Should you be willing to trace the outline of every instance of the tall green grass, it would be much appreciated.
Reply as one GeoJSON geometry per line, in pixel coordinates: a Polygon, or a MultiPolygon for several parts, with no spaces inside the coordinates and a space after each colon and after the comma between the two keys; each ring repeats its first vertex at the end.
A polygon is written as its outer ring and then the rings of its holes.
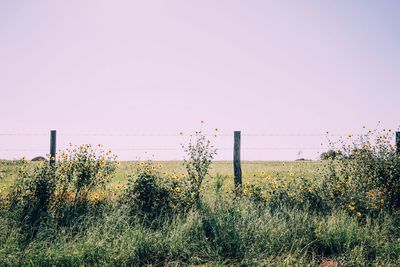
{"type": "MultiPolygon", "coordinates": [[[[188,177],[177,162],[170,163],[177,169],[152,163],[122,163],[113,178],[115,163],[112,155],[107,159],[86,145],[71,151],[56,166],[38,165],[16,162],[0,163],[1,179],[4,185],[0,198],[0,266],[184,266],[191,265],[280,266],[400,266],[400,214],[399,210],[400,180],[400,157],[385,134],[374,141],[367,136],[362,137],[360,143],[345,145],[340,157],[317,163],[270,163],[266,165],[254,163],[259,169],[245,169],[245,183],[241,189],[233,190],[232,178],[224,169],[229,165],[212,165],[221,169],[205,179],[209,169],[207,157],[190,157],[188,177]],[[126,183],[126,174],[132,174],[126,183]],[[15,174],[22,165],[23,171],[15,174]]],[[[200,145],[191,156],[205,148],[200,145]]]]}
{"type": "Polygon", "coordinates": [[[139,221],[131,221],[123,207],[109,206],[101,216],[87,216],[76,225],[60,228],[51,225],[41,228],[36,238],[27,245],[19,242],[21,233],[3,213],[1,218],[0,255],[0,266],[86,266],[90,265],[105,266],[115,265],[119,266],[162,265],[197,265],[201,264],[218,265],[231,264],[235,265],[302,266],[308,265],[318,266],[325,257],[347,266],[397,266],[400,262],[400,243],[397,217],[382,214],[377,218],[361,221],[347,213],[338,211],[324,216],[303,210],[282,208],[272,211],[267,206],[258,206],[244,199],[212,203],[203,203],[195,209],[183,216],[178,216],[172,219],[160,218],[159,227],[148,227],[139,221]]]}

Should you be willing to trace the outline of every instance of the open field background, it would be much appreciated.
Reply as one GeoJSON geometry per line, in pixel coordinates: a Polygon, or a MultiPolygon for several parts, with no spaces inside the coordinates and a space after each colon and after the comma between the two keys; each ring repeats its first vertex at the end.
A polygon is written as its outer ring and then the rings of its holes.
{"type": "MultiPolygon", "coordinates": [[[[297,180],[294,178],[299,176],[311,179],[318,179],[318,173],[322,163],[321,161],[242,161],[243,182],[255,184],[261,186],[268,186],[268,181],[275,180],[280,183],[283,180],[297,180]]],[[[233,189],[233,165],[231,161],[216,161],[211,164],[210,174],[204,182],[204,191],[212,190],[213,184],[217,175],[224,179],[224,190],[228,191],[233,189]]],[[[134,174],[137,167],[140,163],[139,161],[121,161],[118,165],[116,172],[107,185],[107,189],[118,193],[126,185],[129,175],[134,174]]],[[[18,175],[18,171],[19,165],[18,161],[0,161],[0,194],[6,194],[18,175]]],[[[172,178],[183,178],[187,175],[185,167],[182,161],[155,161],[153,165],[160,166],[159,170],[162,175],[172,178]]],[[[32,167],[39,163],[31,162],[28,164],[32,167]]]]}
{"type": "Polygon", "coordinates": [[[0,266],[246,266],[400,266],[400,222],[396,199],[400,159],[393,147],[385,144],[377,150],[371,148],[361,151],[350,149],[347,156],[334,160],[308,161],[242,161],[243,185],[239,192],[234,192],[233,165],[231,161],[213,161],[210,166],[210,175],[206,176],[200,187],[198,200],[192,201],[194,190],[183,161],[104,161],[104,156],[92,157],[85,144],[71,154],[80,156],[71,161],[62,161],[62,153],[56,167],[57,173],[53,172],[51,164],[25,161],[0,161],[0,266]],[[77,197],[77,188],[86,190],[91,180],[79,187],[69,182],[67,195],[60,195],[62,184],[53,185],[53,178],[61,179],[70,166],[81,170],[74,179],[87,174],[94,180],[103,177],[92,168],[98,164],[105,170],[109,164],[117,168],[105,177],[108,181],[104,188],[100,186],[93,187],[83,198],[77,197]],[[382,177],[392,182],[379,184],[375,183],[382,177]],[[18,177],[27,179],[25,185],[18,177]],[[57,191],[51,191],[54,185],[57,191]]]}

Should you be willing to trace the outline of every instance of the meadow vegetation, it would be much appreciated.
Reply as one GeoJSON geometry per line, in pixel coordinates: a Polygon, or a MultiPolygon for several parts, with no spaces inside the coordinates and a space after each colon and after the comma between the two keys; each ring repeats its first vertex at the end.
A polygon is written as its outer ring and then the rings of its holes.
{"type": "Polygon", "coordinates": [[[400,262],[400,159],[391,139],[393,132],[386,130],[370,132],[331,144],[333,153],[325,153],[324,160],[315,162],[243,162],[244,183],[240,190],[234,190],[231,162],[211,162],[216,152],[208,140],[198,132],[185,149],[188,157],[182,162],[117,162],[115,155],[99,146],[74,146],[60,153],[54,166],[46,162],[0,161],[0,266],[73,266],[80,265],[111,266],[172,265],[319,266],[398,266],[400,262]]]}

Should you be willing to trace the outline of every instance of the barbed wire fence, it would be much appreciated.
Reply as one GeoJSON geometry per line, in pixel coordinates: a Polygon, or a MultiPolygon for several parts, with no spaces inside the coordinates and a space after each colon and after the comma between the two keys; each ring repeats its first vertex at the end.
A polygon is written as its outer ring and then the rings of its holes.
{"type": "MultiPolygon", "coordinates": [[[[97,132],[93,133],[75,132],[57,132],[58,149],[65,149],[69,143],[77,144],[100,143],[105,140],[115,154],[124,154],[122,160],[136,160],[145,154],[142,152],[149,152],[154,155],[161,153],[163,155],[162,159],[168,159],[168,155],[162,152],[177,152],[182,151],[181,145],[187,143],[188,139],[192,135],[185,132],[179,131],[172,133],[115,133],[97,132]]],[[[349,135],[342,133],[285,133],[245,132],[241,134],[243,145],[241,146],[242,160],[274,160],[270,153],[288,155],[290,151],[291,158],[300,158],[304,152],[313,152],[314,156],[329,149],[327,140],[330,138],[341,138],[349,135]],[[262,156],[267,154],[270,156],[266,158],[262,156]],[[307,142],[303,141],[308,138],[307,142]]],[[[18,132],[4,131],[0,133],[0,159],[16,159],[27,155],[32,156],[37,154],[46,155],[49,151],[48,147],[49,133],[41,132],[18,132]],[[19,147],[13,147],[17,143],[19,147]]],[[[201,133],[212,139],[217,149],[222,155],[221,159],[231,160],[233,153],[233,133],[222,133],[218,131],[201,133]]],[[[178,153],[174,153],[175,157],[169,159],[179,159],[178,153]]],[[[303,156],[308,156],[313,153],[307,153],[303,156]]]]}
{"type": "MultiPolygon", "coordinates": [[[[323,134],[303,133],[294,133],[290,134],[284,133],[246,133],[242,134],[241,131],[236,131],[232,134],[226,133],[221,133],[215,129],[214,133],[200,133],[208,137],[215,138],[213,141],[224,139],[225,140],[225,146],[221,146],[224,142],[217,142],[215,148],[219,151],[224,151],[231,155],[226,160],[233,159],[233,168],[235,189],[239,189],[242,185],[242,161],[251,158],[247,156],[247,153],[257,151],[272,151],[276,154],[279,151],[298,151],[297,160],[302,156],[303,151],[309,151],[322,152],[332,148],[325,146],[321,142],[321,138],[325,138],[329,144],[329,138],[343,138],[349,134],[334,134],[327,132],[323,134]],[[311,142],[314,146],[264,146],[265,140],[271,138],[312,138],[319,141],[321,144],[315,147],[315,142],[311,142]],[[257,139],[254,143],[245,141],[257,139]],[[242,141],[245,145],[242,147],[242,141]],[[227,146],[230,142],[231,146],[227,146]]],[[[66,143],[71,143],[72,139],[76,142],[76,137],[85,137],[83,144],[88,144],[93,143],[94,139],[98,138],[102,139],[107,138],[134,138],[136,142],[141,139],[140,143],[135,146],[128,145],[123,147],[113,148],[114,153],[119,154],[125,152],[142,152],[146,153],[151,152],[165,152],[170,153],[178,151],[182,151],[182,145],[188,141],[187,138],[191,138],[193,135],[182,132],[174,133],[79,133],[62,133],[57,136],[62,140],[60,150],[66,147],[66,143]],[[168,147],[161,147],[159,143],[143,142],[143,138],[155,140],[162,138],[175,138],[174,146],[168,147]],[[143,143],[155,144],[155,146],[142,146],[143,143]],[[178,145],[176,141],[180,141],[178,145]]],[[[7,138],[40,138],[41,148],[20,148],[20,149],[0,147],[0,160],[4,153],[11,152],[21,153],[25,152],[36,153],[45,153],[46,149],[44,143],[49,136],[45,133],[4,132],[0,134],[0,140],[7,138]]],[[[50,148],[49,151],[50,164],[54,164],[56,159],[57,133],[55,130],[50,130],[50,148]]],[[[395,140],[396,152],[400,154],[400,130],[395,133],[395,140]]],[[[119,143],[125,144],[134,142],[125,140],[119,143]]],[[[137,154],[134,158],[130,158],[130,160],[140,160],[137,154]]],[[[281,141],[277,144],[285,143],[281,141]]],[[[306,160],[302,157],[301,160],[306,160]]]]}

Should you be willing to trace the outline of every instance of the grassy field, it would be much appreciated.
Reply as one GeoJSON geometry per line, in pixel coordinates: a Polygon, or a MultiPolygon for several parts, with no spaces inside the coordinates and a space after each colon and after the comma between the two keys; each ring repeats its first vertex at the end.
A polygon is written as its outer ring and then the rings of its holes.
{"type": "MultiPolygon", "coordinates": [[[[105,199],[95,203],[68,224],[61,225],[55,219],[58,213],[48,212],[35,227],[35,236],[27,241],[26,218],[17,219],[15,212],[7,202],[7,197],[22,165],[16,162],[0,162],[1,195],[0,202],[0,266],[222,266],[227,265],[246,266],[398,266],[400,262],[400,244],[399,217],[397,213],[382,211],[367,213],[357,207],[350,209],[338,202],[335,208],[324,208],[326,194],[325,185],[321,184],[325,165],[323,161],[307,162],[242,162],[244,188],[241,197],[235,197],[233,190],[233,167],[231,162],[218,161],[212,163],[210,175],[205,180],[201,188],[201,201],[184,213],[170,213],[150,221],[132,213],[119,201],[125,197],[122,193],[129,186],[128,177],[137,173],[138,162],[120,162],[106,189],[105,199]]],[[[182,161],[153,162],[160,175],[171,181],[186,180],[187,175],[182,161]]],[[[336,183],[327,189],[341,191],[336,183]]],[[[28,163],[27,168],[31,169],[38,163],[28,163]]]]}
{"type": "MultiPolygon", "coordinates": [[[[321,165],[321,161],[308,162],[310,161],[298,162],[291,161],[285,162],[279,161],[243,161],[242,165],[243,183],[254,183],[262,186],[266,179],[273,177],[297,177],[302,176],[315,180],[318,176],[318,170],[321,165]]],[[[209,190],[213,185],[214,179],[217,175],[221,175],[225,181],[223,189],[228,190],[233,188],[233,163],[229,161],[217,161],[212,163],[210,171],[210,176],[205,181],[205,191],[209,190]]],[[[134,161],[124,161],[119,163],[115,175],[111,178],[110,182],[107,186],[108,189],[117,192],[126,185],[128,175],[135,173],[135,169],[139,163],[134,161]]],[[[19,165],[10,161],[0,162],[0,194],[6,194],[9,188],[13,183],[17,177],[19,165]]],[[[158,161],[153,163],[160,167],[160,172],[169,177],[183,177],[187,175],[182,161],[158,161]]],[[[38,163],[31,162],[30,165],[33,166],[38,163]]]]}

